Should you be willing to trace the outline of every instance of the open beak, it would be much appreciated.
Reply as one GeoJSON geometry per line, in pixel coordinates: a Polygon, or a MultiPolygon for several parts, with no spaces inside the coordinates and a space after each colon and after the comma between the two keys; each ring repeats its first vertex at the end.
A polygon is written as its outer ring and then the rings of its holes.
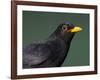
{"type": "Polygon", "coordinates": [[[71,33],[75,32],[79,32],[83,29],[77,26],[76,26],[72,29],[70,29],[70,32],[73,32],[71,33]]]}

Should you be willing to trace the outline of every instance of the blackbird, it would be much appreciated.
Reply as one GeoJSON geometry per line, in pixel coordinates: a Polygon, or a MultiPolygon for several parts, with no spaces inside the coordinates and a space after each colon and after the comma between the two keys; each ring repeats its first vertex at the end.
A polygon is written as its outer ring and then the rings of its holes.
{"type": "Polygon", "coordinates": [[[43,42],[37,43],[33,43],[23,48],[23,58],[22,60],[23,64],[23,68],[36,68],[51,67],[60,67],[64,61],[67,56],[70,45],[73,38],[75,34],[76,33],[82,30],[82,28],[75,26],[71,23],[67,22],[63,22],[65,23],[60,24],[54,32],[43,42]]]}

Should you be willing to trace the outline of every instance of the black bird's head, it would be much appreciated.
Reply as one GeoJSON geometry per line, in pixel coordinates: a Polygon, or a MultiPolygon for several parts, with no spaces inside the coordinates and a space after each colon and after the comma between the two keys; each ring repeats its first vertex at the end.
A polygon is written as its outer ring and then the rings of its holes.
{"type": "Polygon", "coordinates": [[[71,41],[75,33],[79,32],[83,29],[77,26],[75,26],[71,23],[67,22],[64,23],[60,24],[57,28],[55,32],[56,35],[62,38],[66,41],[69,42],[67,41],[71,41]]]}

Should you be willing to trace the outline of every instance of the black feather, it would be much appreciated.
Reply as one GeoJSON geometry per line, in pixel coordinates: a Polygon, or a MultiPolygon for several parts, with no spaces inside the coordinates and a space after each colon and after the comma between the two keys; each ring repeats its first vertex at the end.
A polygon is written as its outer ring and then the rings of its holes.
{"type": "Polygon", "coordinates": [[[66,24],[66,23],[62,24],[59,25],[53,34],[51,34],[51,35],[45,42],[39,43],[33,43],[29,45],[23,49],[23,68],[32,68],[47,67],[57,67],[61,66],[64,61],[66,57],[67,56],[71,41],[74,35],[74,33],[68,32],[62,32],[62,27],[64,24],[68,25],[72,27],[73,27],[75,26],[69,23],[66,24]]]}

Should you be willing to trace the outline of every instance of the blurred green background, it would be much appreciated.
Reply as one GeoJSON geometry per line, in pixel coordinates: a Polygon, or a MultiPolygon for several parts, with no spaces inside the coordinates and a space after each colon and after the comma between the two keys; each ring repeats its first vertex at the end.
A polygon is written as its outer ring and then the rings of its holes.
{"type": "Polygon", "coordinates": [[[27,11],[23,11],[23,46],[25,46],[35,41],[39,41],[44,40],[52,33],[53,33],[58,26],[60,24],[66,21],[73,23],[75,25],[79,26],[84,29],[83,30],[75,35],[73,40],[72,41],[69,52],[68,51],[68,55],[64,62],[62,66],[82,66],[89,65],[89,14],[85,14],[73,13],[63,13],[47,12],[41,12],[27,11]]]}

